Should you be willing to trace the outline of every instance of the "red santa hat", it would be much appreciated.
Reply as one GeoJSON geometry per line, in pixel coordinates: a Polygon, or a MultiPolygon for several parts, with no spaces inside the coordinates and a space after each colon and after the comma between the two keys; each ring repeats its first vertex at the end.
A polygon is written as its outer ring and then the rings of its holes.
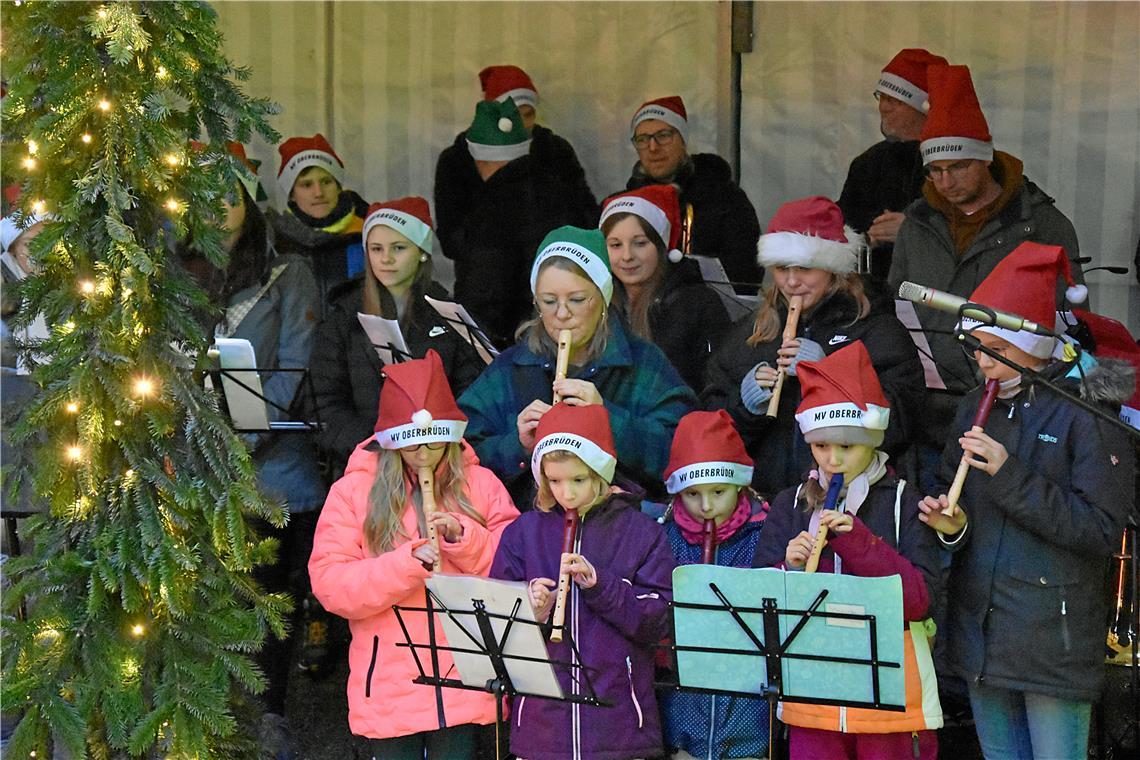
{"type": "Polygon", "coordinates": [[[889,420],[889,406],[866,348],[861,340],[856,340],[817,362],[799,362],[796,373],[800,386],[802,399],[795,416],[806,441],[854,445],[858,444],[876,446],[881,445],[889,420]]]}
{"type": "Polygon", "coordinates": [[[929,90],[930,111],[920,135],[920,149],[924,165],[939,160],[958,160],[971,159],[993,161],[992,138],[974,88],[968,67],[963,65],[931,65],[927,71],[929,90]]]}
{"type": "Polygon", "coordinates": [[[1134,390],[1130,398],[1123,402],[1120,413],[1121,419],[1134,428],[1140,429],[1140,346],[1124,325],[1115,319],[1083,310],[1074,309],[1073,314],[1086,325],[1096,345],[1092,352],[1096,359],[1116,359],[1129,362],[1135,369],[1134,390]]]}
{"type": "Polygon", "coordinates": [[[949,65],[947,60],[924,49],[904,49],[895,55],[881,72],[875,91],[897,99],[919,112],[926,113],[929,109],[928,81],[927,68],[932,65],[949,65]]]}
{"type": "Polygon", "coordinates": [[[681,230],[680,208],[677,190],[672,184],[652,184],[641,188],[614,195],[605,202],[599,223],[600,229],[608,217],[621,213],[634,214],[647,222],[655,230],[667,247],[669,260],[676,264],[684,256],[679,249],[681,230]]]}
{"type": "Polygon", "coordinates": [[[758,239],[758,263],[764,267],[787,267],[792,266],[821,269],[838,273],[848,273],[856,270],[864,239],[844,222],[842,212],[834,202],[822,196],[812,196],[782,204],[770,221],[766,233],[758,239]]]}
{"type": "MultiPolygon", "coordinates": [[[[1056,288],[1059,276],[1067,283],[1066,298],[1072,303],[1082,303],[1087,297],[1087,287],[1074,283],[1067,254],[1062,247],[1027,241],[1022,243],[1001,260],[972,293],[969,300],[996,310],[1014,314],[1049,328],[1055,324],[1057,311],[1056,288]]],[[[1045,359],[1058,355],[1064,344],[1051,336],[1038,335],[1024,330],[1015,331],[967,318],[960,321],[961,330],[986,332],[1000,337],[1034,357],[1045,359]]]]}
{"type": "Polygon", "coordinates": [[[694,411],[684,416],[677,426],[672,443],[669,461],[664,473],[666,488],[669,494],[674,495],[692,486],[706,484],[730,484],[747,487],[751,482],[754,468],[743,442],[726,410],[711,411],[694,411]]]}
{"type": "Polygon", "coordinates": [[[324,136],[318,133],[311,137],[291,137],[278,147],[281,158],[277,179],[281,192],[287,196],[291,193],[294,184],[298,176],[309,167],[317,166],[329,172],[339,183],[343,184],[344,165],[324,136]]]}
{"type": "Polygon", "coordinates": [[[683,101],[680,96],[675,95],[648,101],[640,106],[633,117],[630,128],[632,138],[639,123],[648,120],[658,120],[664,122],[678,131],[682,139],[687,142],[687,131],[688,127],[687,114],[683,101]]]}
{"type": "Polygon", "coordinates": [[[469,419],[458,407],[450,387],[439,354],[429,348],[424,358],[385,366],[383,372],[385,380],[381,390],[378,418],[375,427],[375,439],[384,449],[398,449],[421,444],[442,443],[455,443],[461,441],[469,419]]]}
{"type": "Polygon", "coordinates": [[[603,404],[575,406],[560,402],[545,413],[540,420],[536,432],[536,443],[532,455],[532,472],[536,482],[541,482],[541,460],[544,455],[553,451],[567,451],[574,454],[607,483],[612,482],[617,461],[616,452],[608,412],[603,404]]]}
{"type": "Polygon", "coordinates": [[[369,207],[362,231],[362,240],[366,250],[369,232],[375,226],[386,226],[400,233],[424,252],[431,253],[433,237],[433,226],[428,203],[423,197],[411,196],[373,204],[369,207]]]}
{"type": "Polygon", "coordinates": [[[522,69],[513,65],[493,65],[485,68],[479,72],[479,78],[485,99],[502,102],[508,97],[512,98],[517,106],[528,105],[537,109],[538,99],[537,89],[528,74],[522,69]]]}

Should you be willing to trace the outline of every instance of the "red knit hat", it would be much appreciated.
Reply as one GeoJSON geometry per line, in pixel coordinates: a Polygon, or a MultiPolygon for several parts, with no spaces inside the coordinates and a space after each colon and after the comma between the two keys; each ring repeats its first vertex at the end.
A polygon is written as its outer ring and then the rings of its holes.
{"type": "Polygon", "coordinates": [[[1092,353],[1098,359],[1117,359],[1129,362],[1134,367],[1136,380],[1133,395],[1122,404],[1120,416],[1128,424],[1140,430],[1140,346],[1122,323],[1114,319],[1083,310],[1074,309],[1073,314],[1086,325],[1095,343],[1095,348],[1092,353]]]}
{"type": "Polygon", "coordinates": [[[433,233],[433,226],[428,203],[423,197],[412,196],[373,204],[369,207],[362,231],[362,240],[366,250],[369,231],[376,226],[386,226],[400,233],[423,251],[430,253],[432,249],[433,233]]]}
{"type": "MultiPolygon", "coordinates": [[[[1001,260],[972,293],[969,300],[997,310],[1014,314],[1049,328],[1055,324],[1057,311],[1056,294],[1057,281],[1060,276],[1069,286],[1066,291],[1066,298],[1072,303],[1083,302],[1087,296],[1087,287],[1074,284],[1067,254],[1062,247],[1026,241],[1022,243],[1001,260]]],[[[1045,359],[1051,357],[1062,346],[1055,338],[1024,331],[1013,331],[993,325],[982,325],[978,320],[962,319],[961,326],[962,330],[986,332],[1000,337],[1034,357],[1045,359]]]]}
{"type": "Polygon", "coordinates": [[[862,236],[845,224],[842,212],[834,202],[822,196],[812,196],[782,204],[770,221],[766,233],[760,237],[758,244],[758,261],[761,266],[816,268],[838,273],[848,273],[856,270],[863,241],[862,236]]]}
{"type": "Polygon", "coordinates": [[[690,412],[681,419],[674,434],[669,461],[664,473],[666,489],[670,495],[676,494],[691,486],[712,483],[746,486],[751,483],[754,468],[743,442],[727,412],[722,409],[714,412],[698,411],[690,412]]]}
{"type": "Polygon", "coordinates": [[[939,160],[956,160],[971,159],[993,161],[992,138],[974,88],[968,67],[963,65],[932,65],[927,69],[930,107],[928,117],[920,135],[920,148],[924,165],[939,160]]]}
{"type": "Polygon", "coordinates": [[[667,247],[669,260],[675,263],[681,260],[683,255],[678,249],[681,233],[681,224],[679,200],[676,188],[670,184],[652,184],[644,187],[615,195],[605,201],[599,224],[600,229],[607,218],[615,214],[624,213],[634,214],[647,222],[658,234],[667,247]]]}
{"type": "Polygon", "coordinates": [[[688,127],[687,114],[682,98],[675,95],[648,101],[641,105],[636,112],[631,122],[631,138],[634,134],[637,126],[643,121],[653,119],[662,121],[676,129],[687,143],[687,131],[688,127]]]}
{"type": "Polygon", "coordinates": [[[899,100],[917,111],[924,113],[929,110],[929,104],[927,68],[932,65],[948,65],[948,61],[943,57],[932,54],[924,49],[902,49],[882,70],[875,91],[899,100]]]}
{"type": "Polygon", "coordinates": [[[541,417],[536,432],[536,443],[532,455],[532,472],[536,482],[541,482],[541,459],[547,453],[558,450],[567,451],[576,455],[592,470],[608,483],[612,482],[616,465],[616,449],[613,438],[608,413],[604,405],[598,404],[575,406],[560,402],[556,404],[541,417]]]}
{"type": "Polygon", "coordinates": [[[416,359],[385,366],[383,372],[385,380],[381,390],[379,412],[375,428],[375,439],[384,449],[396,449],[428,443],[452,443],[461,441],[469,419],[458,407],[448,382],[439,354],[430,348],[423,359],[416,359]]]}
{"type": "Polygon", "coordinates": [[[799,362],[796,373],[800,384],[802,401],[797,409],[796,419],[807,441],[880,446],[889,421],[889,403],[884,394],[866,347],[861,340],[856,340],[817,362],[799,362]]]}
{"type": "Polygon", "coordinates": [[[536,108],[538,103],[538,96],[537,89],[528,74],[519,67],[512,65],[497,65],[487,67],[478,73],[485,100],[504,101],[508,97],[512,98],[517,106],[528,105],[536,108]]]}
{"type": "Polygon", "coordinates": [[[278,183],[281,190],[286,196],[290,193],[298,176],[307,168],[317,166],[329,172],[339,183],[343,183],[343,175],[344,165],[324,136],[318,133],[311,137],[292,137],[277,147],[282,160],[278,172],[278,183]]]}

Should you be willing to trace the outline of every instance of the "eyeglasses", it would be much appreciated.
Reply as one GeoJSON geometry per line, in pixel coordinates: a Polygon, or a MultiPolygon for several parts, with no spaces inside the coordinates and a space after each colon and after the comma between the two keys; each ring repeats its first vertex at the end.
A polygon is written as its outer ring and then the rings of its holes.
{"type": "Polygon", "coordinates": [[[588,311],[595,296],[574,296],[564,301],[552,298],[546,299],[537,299],[534,303],[539,312],[543,314],[556,314],[560,309],[564,305],[569,313],[574,316],[579,315],[588,311]]]}
{"type": "Polygon", "coordinates": [[[944,168],[936,167],[932,165],[925,165],[923,169],[925,176],[933,181],[943,180],[949,177],[956,179],[960,179],[970,168],[974,162],[973,160],[964,160],[953,163],[944,168]]]}
{"type": "Polygon", "coordinates": [[[422,443],[410,446],[402,447],[402,450],[410,453],[418,451],[420,448],[425,447],[431,451],[437,451],[444,448],[447,444],[446,440],[441,442],[427,443],[422,443]]]}
{"type": "Polygon", "coordinates": [[[635,135],[631,141],[638,150],[642,150],[648,147],[651,140],[661,147],[665,147],[671,144],[678,133],[676,129],[666,128],[655,133],[635,135]]]}

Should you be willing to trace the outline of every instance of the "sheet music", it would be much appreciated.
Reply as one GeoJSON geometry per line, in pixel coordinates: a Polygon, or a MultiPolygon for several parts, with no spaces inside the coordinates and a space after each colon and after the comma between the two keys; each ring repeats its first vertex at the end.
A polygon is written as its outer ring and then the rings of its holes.
{"type": "Polygon", "coordinates": [[[222,369],[230,371],[222,374],[222,387],[234,426],[240,430],[270,430],[267,407],[262,397],[263,393],[259,374],[251,369],[257,366],[254,350],[249,340],[217,337],[214,342],[219,354],[219,364],[222,369]]]}
{"type": "Polygon", "coordinates": [[[397,363],[409,357],[410,353],[397,321],[358,312],[357,316],[371,343],[376,350],[382,364],[386,365],[397,363]]]}
{"type": "MultiPolygon", "coordinates": [[[[525,582],[505,581],[473,576],[436,573],[425,584],[448,609],[454,612],[473,609],[473,599],[482,600],[489,613],[510,615],[517,600],[521,600],[516,618],[525,621],[535,621],[525,582]]],[[[502,645],[506,665],[513,688],[520,693],[562,699],[564,695],[553,668],[548,662],[530,662],[513,658],[526,657],[547,660],[547,651],[539,626],[526,624],[513,624],[509,637],[502,645]]],[[[477,648],[472,640],[482,643],[483,639],[474,614],[458,615],[453,619],[445,613],[437,613],[449,645],[472,649],[477,648]]],[[[482,654],[451,652],[464,685],[483,687],[497,677],[490,658],[482,654]]],[[[491,618],[490,622],[497,638],[501,638],[508,620],[491,618]]]]}
{"type": "Polygon", "coordinates": [[[908,330],[910,335],[918,350],[919,358],[924,371],[925,381],[927,389],[945,390],[946,386],[940,375],[934,362],[929,344],[920,324],[914,305],[911,301],[900,299],[895,299],[895,305],[896,315],[899,320],[908,330]]]}
{"type": "Polygon", "coordinates": [[[688,256],[699,264],[702,277],[707,285],[713,289],[721,298],[730,317],[734,321],[745,313],[754,311],[760,302],[757,296],[738,295],[732,285],[720,259],[714,257],[698,255],[688,256]]]}
{"type": "Polygon", "coordinates": [[[473,345],[485,362],[489,364],[499,353],[490,340],[464,307],[457,303],[438,300],[425,295],[425,300],[469,343],[473,345]]]}

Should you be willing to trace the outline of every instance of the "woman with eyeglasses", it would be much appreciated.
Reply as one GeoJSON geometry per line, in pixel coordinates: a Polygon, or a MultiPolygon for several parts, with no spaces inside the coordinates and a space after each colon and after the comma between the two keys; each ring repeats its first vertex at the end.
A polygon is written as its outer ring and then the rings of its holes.
{"type": "Polygon", "coordinates": [[[926,395],[922,366],[910,334],[895,315],[893,298],[880,286],[855,271],[863,238],[845,224],[838,206],[827,198],[814,196],[782,204],[759,243],[759,262],[770,269],[775,283],[764,295],[755,314],[736,323],[708,364],[707,381],[701,397],[705,409],[727,409],[736,424],[754,461],[753,488],[768,498],[799,482],[815,460],[798,429],[795,417],[801,394],[795,370],[799,361],[817,361],[857,340],[864,342],[891,408],[891,425],[880,448],[891,456],[892,465],[898,468],[926,395]],[[782,339],[793,297],[801,301],[796,338],[782,339]],[[775,416],[766,416],[780,373],[785,374],[775,416]]]}
{"type": "Polygon", "coordinates": [[[344,476],[333,485],[320,516],[308,567],[315,595],[328,610],[348,620],[350,628],[348,695],[350,729],[363,745],[356,756],[397,760],[463,760],[474,757],[480,726],[495,722],[495,698],[489,693],[414,684],[420,661],[437,660],[440,676],[453,672],[452,657],[438,615],[431,633],[424,613],[405,612],[399,618],[393,607],[425,607],[425,582],[437,572],[484,576],[488,574],[502,531],[519,515],[502,485],[490,471],[480,466],[463,440],[467,420],[455,403],[439,354],[429,350],[425,358],[387,366],[374,435],[354,449],[344,476]],[[433,640],[444,649],[417,657],[404,645],[405,634],[417,645],[433,640]]]}
{"type": "Polygon", "coordinates": [[[605,404],[610,416],[620,466],[619,475],[653,493],[660,489],[660,473],[666,464],[673,431],[681,417],[695,407],[695,396],[657,346],[630,334],[610,310],[613,280],[602,231],[563,226],[548,234],[539,249],[532,268],[530,282],[537,314],[519,328],[517,344],[501,354],[459,400],[470,421],[467,438],[474,446],[481,462],[504,480],[516,495],[516,503],[527,509],[533,492],[528,466],[539,420],[552,407],[552,392],[571,405],[605,404]],[[558,335],[561,330],[572,332],[567,378],[555,381],[558,335]]]}
{"type": "Polygon", "coordinates": [[[669,185],[652,185],[613,196],[605,202],[600,225],[606,240],[607,251],[616,281],[614,305],[632,333],[659,346],[688,385],[698,391],[702,388],[707,360],[731,324],[720,296],[704,283],[697,261],[683,256],[678,247],[681,235],[681,219],[676,188],[669,185]]]}
{"type": "Polygon", "coordinates": [[[409,197],[370,205],[361,236],[366,252],[366,267],[359,276],[331,290],[327,315],[318,328],[311,361],[313,389],[322,427],[316,443],[332,460],[334,476],[338,478],[355,446],[371,434],[370,419],[380,400],[383,367],[380,356],[358,318],[358,313],[396,320],[411,357],[396,358],[422,358],[430,348],[440,355],[450,386],[460,393],[473,382],[485,366],[477,352],[424,300],[425,295],[442,300],[451,300],[446,290],[432,279],[433,224],[427,201],[420,197],[409,197]]]}
{"type": "Polygon", "coordinates": [[[693,209],[693,218],[689,253],[720,259],[729,280],[737,285],[737,292],[754,294],[764,275],[755,260],[755,247],[760,234],[760,225],[754,208],[745,193],[734,180],[730,166],[724,159],[713,153],[690,154],[687,147],[689,124],[684,103],[678,95],[647,101],[637,109],[631,123],[631,140],[638,158],[625,189],[633,190],[652,185],[672,185],[677,188],[683,217],[686,206],[693,209]]]}

